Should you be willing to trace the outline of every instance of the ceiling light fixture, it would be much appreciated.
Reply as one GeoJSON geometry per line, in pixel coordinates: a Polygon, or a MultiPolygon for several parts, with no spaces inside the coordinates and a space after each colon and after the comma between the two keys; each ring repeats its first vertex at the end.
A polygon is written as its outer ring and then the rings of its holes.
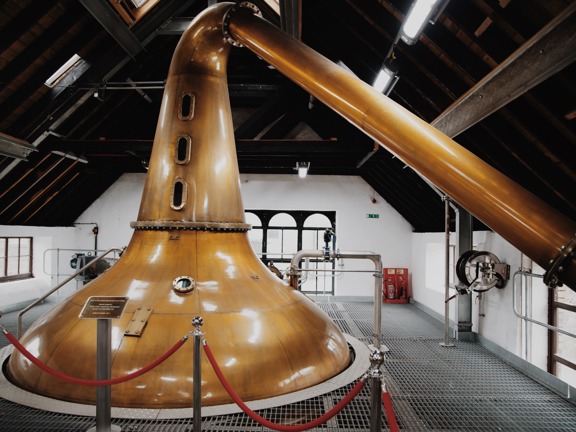
{"type": "Polygon", "coordinates": [[[386,95],[389,95],[399,78],[397,74],[398,70],[396,63],[393,63],[392,58],[388,58],[384,63],[372,86],[378,91],[386,95]]]}
{"type": "Polygon", "coordinates": [[[373,84],[374,88],[385,95],[389,95],[398,80],[398,67],[396,63],[395,49],[400,39],[410,45],[415,44],[424,27],[427,22],[434,23],[438,18],[449,2],[449,0],[414,0],[401,28],[391,46],[386,56],[382,67],[373,84]]]}
{"type": "Polygon", "coordinates": [[[401,37],[402,40],[409,45],[415,44],[424,27],[427,22],[434,22],[441,12],[447,5],[448,1],[434,0],[416,0],[412,5],[410,10],[404,22],[400,31],[401,37]]]}
{"type": "Polygon", "coordinates": [[[305,178],[307,175],[310,166],[310,162],[298,162],[297,161],[295,170],[298,172],[298,176],[301,178],[305,178]]]}

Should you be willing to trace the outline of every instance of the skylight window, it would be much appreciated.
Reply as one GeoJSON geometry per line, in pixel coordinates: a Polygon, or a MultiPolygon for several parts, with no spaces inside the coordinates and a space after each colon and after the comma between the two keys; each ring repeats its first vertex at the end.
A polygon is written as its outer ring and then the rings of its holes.
{"type": "Polygon", "coordinates": [[[143,4],[147,2],[149,0],[131,0],[131,2],[135,7],[140,8],[143,4]]]}
{"type": "Polygon", "coordinates": [[[83,59],[79,55],[75,54],[67,61],[51,76],[46,80],[45,85],[52,88],[65,77],[70,72],[73,67],[79,63],[83,59]]]}
{"type": "Polygon", "coordinates": [[[280,11],[279,0],[264,0],[267,5],[278,15],[280,16],[280,11]]]}

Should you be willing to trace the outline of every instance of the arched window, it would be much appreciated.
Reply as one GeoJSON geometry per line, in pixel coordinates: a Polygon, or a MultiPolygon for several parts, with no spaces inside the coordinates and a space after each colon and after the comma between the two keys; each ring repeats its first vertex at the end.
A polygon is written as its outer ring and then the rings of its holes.
{"type": "Polygon", "coordinates": [[[324,239],[324,231],[328,228],[332,228],[332,224],[328,217],[322,214],[314,213],[306,218],[303,226],[302,249],[311,250],[321,249],[325,246],[324,239]]]}
{"type": "Polygon", "coordinates": [[[252,229],[248,231],[248,236],[251,244],[256,254],[261,255],[263,248],[263,231],[261,219],[255,214],[250,212],[245,212],[246,223],[252,225],[252,229]]]}
{"type": "MultiPolygon", "coordinates": [[[[335,282],[335,273],[331,270],[335,270],[335,266],[333,261],[326,262],[322,259],[306,259],[301,265],[309,270],[306,275],[302,278],[300,288],[303,292],[317,294],[334,294],[335,282]]],[[[311,250],[323,250],[326,246],[324,235],[327,228],[333,228],[333,224],[325,214],[315,213],[308,216],[305,220],[303,225],[302,240],[302,249],[311,250]]],[[[335,246],[335,237],[333,235],[329,246],[332,251],[335,246]]]]}
{"type": "Polygon", "coordinates": [[[268,242],[267,249],[267,258],[274,261],[290,259],[292,255],[298,251],[298,234],[296,221],[293,216],[286,213],[278,213],[271,218],[268,224],[267,237],[268,242]]]}
{"type": "MultiPolygon", "coordinates": [[[[267,265],[271,262],[284,273],[288,268],[295,253],[300,250],[323,250],[325,246],[324,233],[327,228],[336,229],[336,211],[282,210],[246,210],[246,222],[252,225],[252,230],[248,232],[251,243],[255,251],[267,265]]],[[[300,263],[307,265],[312,271],[302,278],[300,288],[303,292],[317,294],[334,294],[335,286],[335,277],[332,271],[335,267],[333,262],[326,263],[323,258],[312,258],[300,263]]],[[[335,249],[335,238],[334,236],[330,248],[335,249]]]]}

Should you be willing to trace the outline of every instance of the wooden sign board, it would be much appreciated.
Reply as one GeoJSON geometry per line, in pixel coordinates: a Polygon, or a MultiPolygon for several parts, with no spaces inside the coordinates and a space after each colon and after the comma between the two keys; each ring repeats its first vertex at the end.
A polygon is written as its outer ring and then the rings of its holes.
{"type": "Polygon", "coordinates": [[[79,316],[82,319],[117,319],[121,317],[127,304],[129,297],[113,296],[90,296],[87,300],[79,316]]]}

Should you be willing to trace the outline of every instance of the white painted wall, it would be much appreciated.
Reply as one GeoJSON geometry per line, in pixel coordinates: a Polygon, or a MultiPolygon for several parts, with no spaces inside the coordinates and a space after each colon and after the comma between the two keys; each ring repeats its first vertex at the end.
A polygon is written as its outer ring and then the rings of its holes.
{"type": "MultiPolygon", "coordinates": [[[[513,303],[514,273],[520,270],[522,266],[522,254],[500,236],[488,231],[485,236],[485,242],[477,242],[477,249],[489,251],[496,255],[500,260],[510,265],[511,278],[504,289],[492,289],[480,296],[476,296],[474,303],[475,309],[474,319],[477,332],[509,351],[531,362],[541,368],[546,369],[547,352],[546,345],[547,335],[544,327],[533,324],[528,325],[528,332],[532,337],[526,350],[524,346],[524,321],[516,317],[513,310],[513,303]],[[478,314],[478,309],[483,309],[484,315],[478,314]]],[[[546,323],[547,317],[548,288],[542,283],[542,279],[532,279],[532,293],[531,306],[527,313],[528,317],[546,323]]],[[[519,304],[521,300],[521,292],[518,288],[516,311],[523,314],[519,304]]],[[[542,268],[533,263],[532,272],[543,274],[542,268]]],[[[517,284],[521,284],[521,278],[517,278],[517,284]]]]}
{"type": "MultiPolygon", "coordinates": [[[[411,265],[412,271],[412,296],[415,301],[422,304],[443,316],[444,316],[445,306],[445,233],[413,233],[411,237],[412,249],[411,265]]],[[[454,319],[455,315],[453,306],[450,309],[450,319],[454,319]]],[[[455,245],[455,237],[451,233],[450,240],[450,244],[455,245]]],[[[453,283],[453,271],[451,270],[450,275],[453,283]]],[[[450,291],[450,295],[454,294],[454,291],[450,291]]],[[[452,262],[451,261],[450,265],[453,270],[452,262]]]]}
{"type": "MultiPolygon", "coordinates": [[[[444,233],[413,233],[410,225],[359,177],[309,176],[303,180],[294,175],[241,175],[241,184],[244,206],[249,209],[333,210],[337,216],[337,247],[342,251],[370,251],[381,255],[384,267],[406,267],[410,270],[412,295],[415,300],[443,316],[444,312],[444,233]],[[379,219],[367,219],[367,213],[378,213],[379,219]]],[[[59,267],[62,274],[71,274],[69,260],[74,249],[94,249],[96,239],[92,230],[97,225],[99,229],[97,240],[98,250],[127,246],[132,234],[130,222],[136,220],[145,179],[145,174],[125,174],[83,213],[73,228],[22,227],[0,226],[0,236],[34,236],[34,280],[1,284],[0,308],[7,310],[13,305],[36,298],[60,281],[55,278],[57,261],[54,250],[61,249],[59,267]]],[[[525,327],[512,311],[512,280],[503,290],[493,289],[481,295],[473,294],[473,330],[512,353],[529,360],[540,367],[545,368],[545,330],[535,325],[525,327]],[[531,343],[525,344],[524,333],[526,329],[531,337],[531,343]]],[[[519,269],[523,255],[498,235],[490,232],[474,233],[475,249],[491,251],[503,262],[510,264],[512,273],[519,269]]],[[[336,296],[373,296],[374,278],[371,273],[351,273],[341,273],[336,282],[336,296]]],[[[547,290],[537,279],[533,286],[531,318],[544,321],[546,317],[547,290]]],[[[373,269],[372,261],[344,260],[343,270],[373,269]]],[[[455,319],[455,302],[451,302],[450,318],[455,319]]],[[[67,292],[77,288],[78,284],[70,283],[67,292]]],[[[450,266],[457,259],[453,248],[450,266]]],[[[450,238],[451,245],[457,244],[453,233],[450,238]]]]}
{"type": "MultiPolygon", "coordinates": [[[[524,325],[525,321],[515,316],[513,308],[513,274],[521,268],[522,254],[500,236],[492,232],[474,232],[473,245],[476,250],[492,252],[500,261],[510,265],[511,278],[503,289],[494,288],[484,293],[472,293],[473,314],[472,319],[473,331],[479,334],[510,352],[529,361],[545,370],[547,353],[546,346],[546,328],[534,324],[524,325]],[[528,344],[525,338],[526,331],[529,335],[528,344]]],[[[445,304],[444,248],[445,233],[413,233],[412,241],[413,299],[444,317],[445,304]]],[[[517,312],[539,321],[545,322],[547,313],[547,289],[540,279],[533,278],[531,304],[527,313],[517,306],[517,312]]],[[[449,316],[452,321],[457,319],[457,301],[451,301],[449,316]]],[[[451,280],[454,280],[454,263],[458,257],[453,257],[450,263],[451,280]]],[[[533,263],[532,272],[542,274],[543,270],[533,263]]],[[[456,238],[453,233],[450,237],[450,245],[455,246],[456,238]]],[[[520,291],[516,299],[520,303],[520,291]]],[[[450,290],[450,296],[456,293],[450,290]]]]}
{"type": "Polygon", "coordinates": [[[112,248],[123,248],[129,244],[133,231],[129,223],[136,221],[143,191],[146,174],[133,174],[124,175],[93,203],[77,220],[77,227],[84,227],[79,233],[81,243],[94,245],[94,236],[92,232],[94,224],[98,224],[98,249],[105,250],[112,248]]]}
{"type": "MultiPolygon", "coordinates": [[[[0,226],[0,236],[33,236],[33,279],[4,283],[0,284],[0,309],[5,312],[16,309],[40,297],[72,275],[75,271],[69,264],[74,253],[79,252],[93,255],[96,246],[99,251],[126,246],[132,234],[129,223],[136,219],[144,183],[145,175],[135,175],[124,176],[90,206],[77,221],[74,227],[46,227],[0,226]],[[98,236],[94,235],[93,230],[98,225],[98,236]]],[[[54,294],[63,299],[75,290],[82,287],[82,282],[73,279],[54,294]]]]}
{"type": "MultiPolygon", "coordinates": [[[[295,175],[274,176],[258,175],[241,175],[241,186],[245,208],[256,209],[329,210],[336,211],[337,229],[337,247],[342,251],[368,251],[381,255],[385,267],[410,267],[411,253],[410,237],[412,232],[411,226],[369,186],[360,177],[312,176],[302,179],[295,175]],[[367,219],[366,213],[379,214],[379,219],[367,219]]],[[[69,263],[74,249],[84,251],[97,247],[100,251],[127,246],[133,232],[129,222],[136,221],[146,174],[125,174],[84,212],[77,220],[74,228],[0,227],[2,235],[34,235],[35,259],[40,260],[47,249],[67,249],[60,252],[60,272],[66,276],[72,273],[69,263]],[[94,236],[93,229],[98,226],[98,236],[94,236]]],[[[16,298],[19,302],[38,297],[38,293],[63,280],[64,276],[56,280],[39,272],[43,264],[35,261],[35,280],[3,284],[3,293],[15,291],[17,296],[3,295],[1,306],[6,306],[16,298]],[[39,284],[43,286],[41,290],[32,288],[39,284]],[[26,290],[19,287],[25,284],[26,290]]],[[[336,294],[347,296],[374,296],[375,280],[371,273],[342,272],[336,279],[336,294]]],[[[358,260],[344,259],[338,264],[341,270],[373,270],[373,263],[368,260],[358,260]]]]}
{"type": "MultiPolygon", "coordinates": [[[[384,267],[410,267],[411,253],[410,237],[413,228],[365,182],[360,177],[338,176],[307,176],[304,180],[295,175],[241,175],[241,186],[245,209],[256,209],[328,210],[336,211],[336,224],[337,248],[341,251],[369,251],[381,255],[384,267]],[[379,219],[367,219],[366,214],[379,214],[379,219]],[[377,199],[374,204],[372,198],[377,199]]],[[[373,296],[375,281],[371,273],[352,273],[344,272],[337,276],[335,294],[342,296],[373,296]]],[[[339,268],[345,270],[374,270],[374,264],[368,260],[359,260],[345,259],[339,268]]]]}
{"type": "MultiPolygon", "coordinates": [[[[77,248],[76,241],[75,228],[58,227],[54,228],[44,227],[0,226],[0,236],[33,236],[33,279],[0,283],[0,310],[7,312],[18,308],[32,300],[39,298],[64,279],[57,280],[57,267],[60,266],[60,273],[70,273],[69,258],[72,253],[60,253],[62,260],[58,260],[58,249],[65,250],[77,248]]],[[[75,284],[71,284],[62,290],[61,296],[65,295],[75,288],[75,284]]]]}

